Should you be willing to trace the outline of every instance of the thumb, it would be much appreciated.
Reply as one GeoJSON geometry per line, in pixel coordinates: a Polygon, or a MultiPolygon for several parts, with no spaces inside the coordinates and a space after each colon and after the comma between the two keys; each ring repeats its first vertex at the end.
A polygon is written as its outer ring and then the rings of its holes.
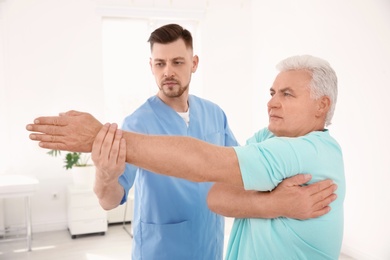
{"type": "Polygon", "coordinates": [[[82,114],[81,112],[74,110],[69,110],[71,111],[63,112],[59,113],[60,116],[76,116],[82,114]]]}
{"type": "Polygon", "coordinates": [[[284,181],[287,186],[298,186],[306,183],[311,180],[312,177],[311,174],[298,174],[296,175],[291,177],[285,180],[284,181]]]}

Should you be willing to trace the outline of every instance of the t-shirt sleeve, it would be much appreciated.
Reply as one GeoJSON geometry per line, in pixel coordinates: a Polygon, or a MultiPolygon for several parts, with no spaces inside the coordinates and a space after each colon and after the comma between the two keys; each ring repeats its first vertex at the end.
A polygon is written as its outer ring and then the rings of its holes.
{"type": "Polygon", "coordinates": [[[284,179],[300,173],[304,173],[313,166],[315,167],[315,159],[318,155],[314,143],[305,138],[298,138],[274,137],[266,140],[260,143],[254,143],[240,147],[234,147],[235,151],[237,155],[245,189],[252,190],[268,191],[273,189],[284,179]]]}
{"type": "Polygon", "coordinates": [[[246,140],[246,144],[248,145],[249,144],[262,142],[270,138],[274,137],[274,135],[267,129],[269,128],[263,128],[254,134],[253,136],[246,140]]]}

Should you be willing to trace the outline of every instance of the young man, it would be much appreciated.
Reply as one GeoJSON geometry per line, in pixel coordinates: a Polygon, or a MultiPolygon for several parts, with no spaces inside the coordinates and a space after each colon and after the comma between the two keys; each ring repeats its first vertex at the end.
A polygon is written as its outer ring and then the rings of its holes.
{"type": "MultiPolygon", "coordinates": [[[[27,125],[28,130],[43,133],[30,135],[30,139],[40,141],[41,147],[52,149],[61,149],[79,151],[91,151],[92,142],[95,138],[93,157],[102,176],[123,172],[124,160],[137,166],[156,172],[188,179],[194,181],[216,181],[241,186],[243,185],[240,168],[235,148],[222,148],[193,138],[173,136],[148,136],[125,132],[124,136],[127,142],[127,156],[125,141],[122,137],[122,131],[116,131],[115,125],[110,128],[106,125],[102,128],[100,123],[89,114],[72,111],[58,117],[41,117],[35,120],[33,125],[27,125]],[[120,153],[118,148],[121,143],[120,153]],[[100,129],[100,134],[96,136],[100,129]]],[[[328,204],[336,198],[332,193],[336,185],[329,185],[329,182],[324,181],[310,186],[302,187],[292,184],[287,186],[282,183],[270,193],[256,193],[258,200],[253,200],[254,193],[250,191],[243,193],[249,196],[240,196],[242,203],[231,205],[236,209],[241,207],[248,209],[248,205],[252,205],[253,210],[259,208],[264,217],[275,217],[284,216],[292,218],[310,218],[320,216],[329,211],[328,204]],[[300,207],[284,209],[285,200],[293,197],[285,194],[303,194],[310,194],[305,201],[299,201],[300,207]],[[298,211],[301,207],[309,210],[298,211]],[[265,208],[261,205],[271,205],[265,208]]],[[[292,173],[290,169],[286,169],[286,173],[280,174],[274,181],[274,187],[283,180],[282,176],[291,176],[301,171],[292,173]]],[[[245,252],[244,259],[258,259],[256,258],[246,258],[254,250],[249,243],[243,252],[245,252]]],[[[300,175],[300,179],[294,184],[302,184],[309,180],[300,175]]],[[[242,246],[239,241],[234,241],[230,247],[237,245],[242,246]]],[[[250,217],[255,217],[252,212],[243,212],[250,217]]],[[[319,166],[321,171],[327,172],[326,167],[319,166]]],[[[255,235],[263,236],[257,229],[255,235]]],[[[296,199],[288,201],[295,205],[296,199]]],[[[252,167],[253,173],[257,170],[252,167]]],[[[272,239],[268,243],[273,243],[272,239]]]]}
{"type": "MultiPolygon", "coordinates": [[[[224,239],[224,221],[223,217],[210,211],[206,202],[206,198],[212,183],[197,183],[177,178],[159,175],[133,165],[127,164],[125,171],[111,172],[107,175],[98,170],[96,176],[95,191],[103,208],[107,210],[114,208],[126,201],[129,190],[133,185],[135,190],[134,201],[134,217],[132,221],[133,235],[132,259],[222,259],[224,239]]],[[[225,114],[221,108],[211,102],[189,94],[189,88],[192,74],[196,72],[199,60],[198,56],[193,54],[193,40],[190,32],[176,24],[169,24],[161,27],[152,32],[149,39],[151,53],[150,64],[151,70],[158,88],[157,94],[151,97],[133,113],[125,119],[122,129],[147,134],[190,136],[216,145],[227,146],[236,146],[237,142],[228,124],[225,114]]]]}

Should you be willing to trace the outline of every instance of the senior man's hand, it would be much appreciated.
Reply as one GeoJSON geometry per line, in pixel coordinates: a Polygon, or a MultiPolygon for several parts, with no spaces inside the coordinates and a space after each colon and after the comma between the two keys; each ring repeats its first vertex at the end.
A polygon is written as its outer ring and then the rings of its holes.
{"type": "Polygon", "coordinates": [[[62,150],[76,152],[91,152],[93,143],[95,138],[102,126],[102,124],[95,118],[91,114],[72,110],[65,113],[62,113],[58,116],[39,117],[35,119],[33,124],[29,124],[25,127],[28,131],[35,132],[29,135],[30,140],[39,141],[40,147],[48,149],[62,150]]]}

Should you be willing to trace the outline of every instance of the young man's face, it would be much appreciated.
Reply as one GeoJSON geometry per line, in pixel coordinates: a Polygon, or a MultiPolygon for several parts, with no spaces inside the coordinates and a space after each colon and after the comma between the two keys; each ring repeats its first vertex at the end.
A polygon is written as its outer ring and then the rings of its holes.
{"type": "Polygon", "coordinates": [[[152,50],[150,61],[151,69],[161,93],[166,97],[171,98],[179,97],[188,90],[191,78],[191,74],[196,71],[198,63],[198,57],[193,55],[193,51],[185,46],[183,39],[179,39],[174,42],[167,44],[154,43],[152,50]]]}
{"type": "Polygon", "coordinates": [[[327,97],[320,98],[316,100],[310,97],[310,90],[309,85],[311,81],[311,74],[305,70],[292,70],[279,73],[276,78],[270,90],[271,98],[268,104],[269,124],[268,129],[277,136],[295,137],[304,135],[312,131],[321,130],[323,129],[325,116],[328,109],[327,105],[329,105],[327,97]]]}

